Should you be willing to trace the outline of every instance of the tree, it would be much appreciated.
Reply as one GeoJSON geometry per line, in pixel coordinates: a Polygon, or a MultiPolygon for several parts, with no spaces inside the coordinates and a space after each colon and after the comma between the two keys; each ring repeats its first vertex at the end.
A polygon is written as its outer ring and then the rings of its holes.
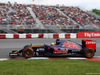
{"type": "Polygon", "coordinates": [[[100,15],[100,10],[96,9],[94,9],[91,11],[97,14],[100,15]]]}

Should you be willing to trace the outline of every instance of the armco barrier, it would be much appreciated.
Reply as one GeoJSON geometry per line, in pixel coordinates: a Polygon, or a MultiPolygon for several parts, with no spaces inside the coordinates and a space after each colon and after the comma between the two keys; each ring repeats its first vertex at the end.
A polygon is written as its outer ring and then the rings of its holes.
{"type": "Polygon", "coordinates": [[[77,36],[79,38],[100,38],[100,32],[79,32],[77,36]]]}
{"type": "Polygon", "coordinates": [[[77,36],[77,34],[75,33],[41,33],[37,34],[0,34],[0,39],[20,39],[33,38],[55,38],[53,39],[58,38],[76,38],[77,36]]]}

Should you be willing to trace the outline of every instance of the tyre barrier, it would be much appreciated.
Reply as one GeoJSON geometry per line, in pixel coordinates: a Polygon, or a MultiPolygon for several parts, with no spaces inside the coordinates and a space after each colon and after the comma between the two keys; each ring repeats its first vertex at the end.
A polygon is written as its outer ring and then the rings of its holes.
{"type": "Polygon", "coordinates": [[[77,38],[77,33],[41,33],[37,34],[0,34],[0,39],[21,39],[34,38],[55,38],[53,39],[60,38],[77,38]]]}

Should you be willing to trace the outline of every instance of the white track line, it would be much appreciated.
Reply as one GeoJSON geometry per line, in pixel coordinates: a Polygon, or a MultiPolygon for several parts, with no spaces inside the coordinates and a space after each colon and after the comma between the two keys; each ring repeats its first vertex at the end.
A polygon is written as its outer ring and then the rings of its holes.
{"type": "Polygon", "coordinates": [[[78,57],[68,57],[68,59],[86,59],[88,58],[78,57]]]}
{"type": "Polygon", "coordinates": [[[8,58],[0,58],[0,61],[8,60],[8,58]]]}
{"type": "MultiPolygon", "coordinates": [[[[68,57],[68,59],[87,59],[89,58],[81,57],[68,57]]],[[[94,56],[94,58],[100,58],[100,56],[94,56]]]]}
{"type": "MultiPolygon", "coordinates": [[[[50,59],[47,57],[31,57],[33,58],[29,58],[28,60],[33,59],[50,59]]],[[[80,57],[68,57],[65,59],[69,58],[67,59],[78,59],[76,60],[81,59],[86,59],[88,58],[80,57]]],[[[0,58],[0,61],[8,60],[10,58],[0,58]]],[[[100,58],[100,56],[94,56],[94,58],[100,58]]],[[[59,58],[59,57],[58,56],[58,58],[59,58]]]]}
{"type": "Polygon", "coordinates": [[[31,57],[33,58],[28,58],[31,59],[50,59],[47,57],[31,57]]]}

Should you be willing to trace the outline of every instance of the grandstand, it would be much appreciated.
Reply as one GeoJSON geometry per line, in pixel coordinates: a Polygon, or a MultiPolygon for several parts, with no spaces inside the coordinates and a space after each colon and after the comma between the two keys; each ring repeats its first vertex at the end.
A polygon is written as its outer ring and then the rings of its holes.
{"type": "Polygon", "coordinates": [[[85,11],[84,11],[78,7],[69,6],[71,7],[65,6],[54,6],[38,5],[32,4],[28,5],[22,4],[17,4],[16,2],[13,4],[12,5],[9,1],[6,5],[5,3],[0,3],[0,32],[6,31],[7,33],[10,29],[10,32],[14,32],[14,33],[18,30],[24,30],[29,33],[34,32],[59,32],[61,33],[73,31],[72,32],[78,31],[76,32],[80,31],[78,30],[83,31],[98,31],[98,30],[100,27],[100,19],[96,18],[96,16],[92,15],[85,11]],[[95,30],[94,29],[95,27],[95,30]]]}

